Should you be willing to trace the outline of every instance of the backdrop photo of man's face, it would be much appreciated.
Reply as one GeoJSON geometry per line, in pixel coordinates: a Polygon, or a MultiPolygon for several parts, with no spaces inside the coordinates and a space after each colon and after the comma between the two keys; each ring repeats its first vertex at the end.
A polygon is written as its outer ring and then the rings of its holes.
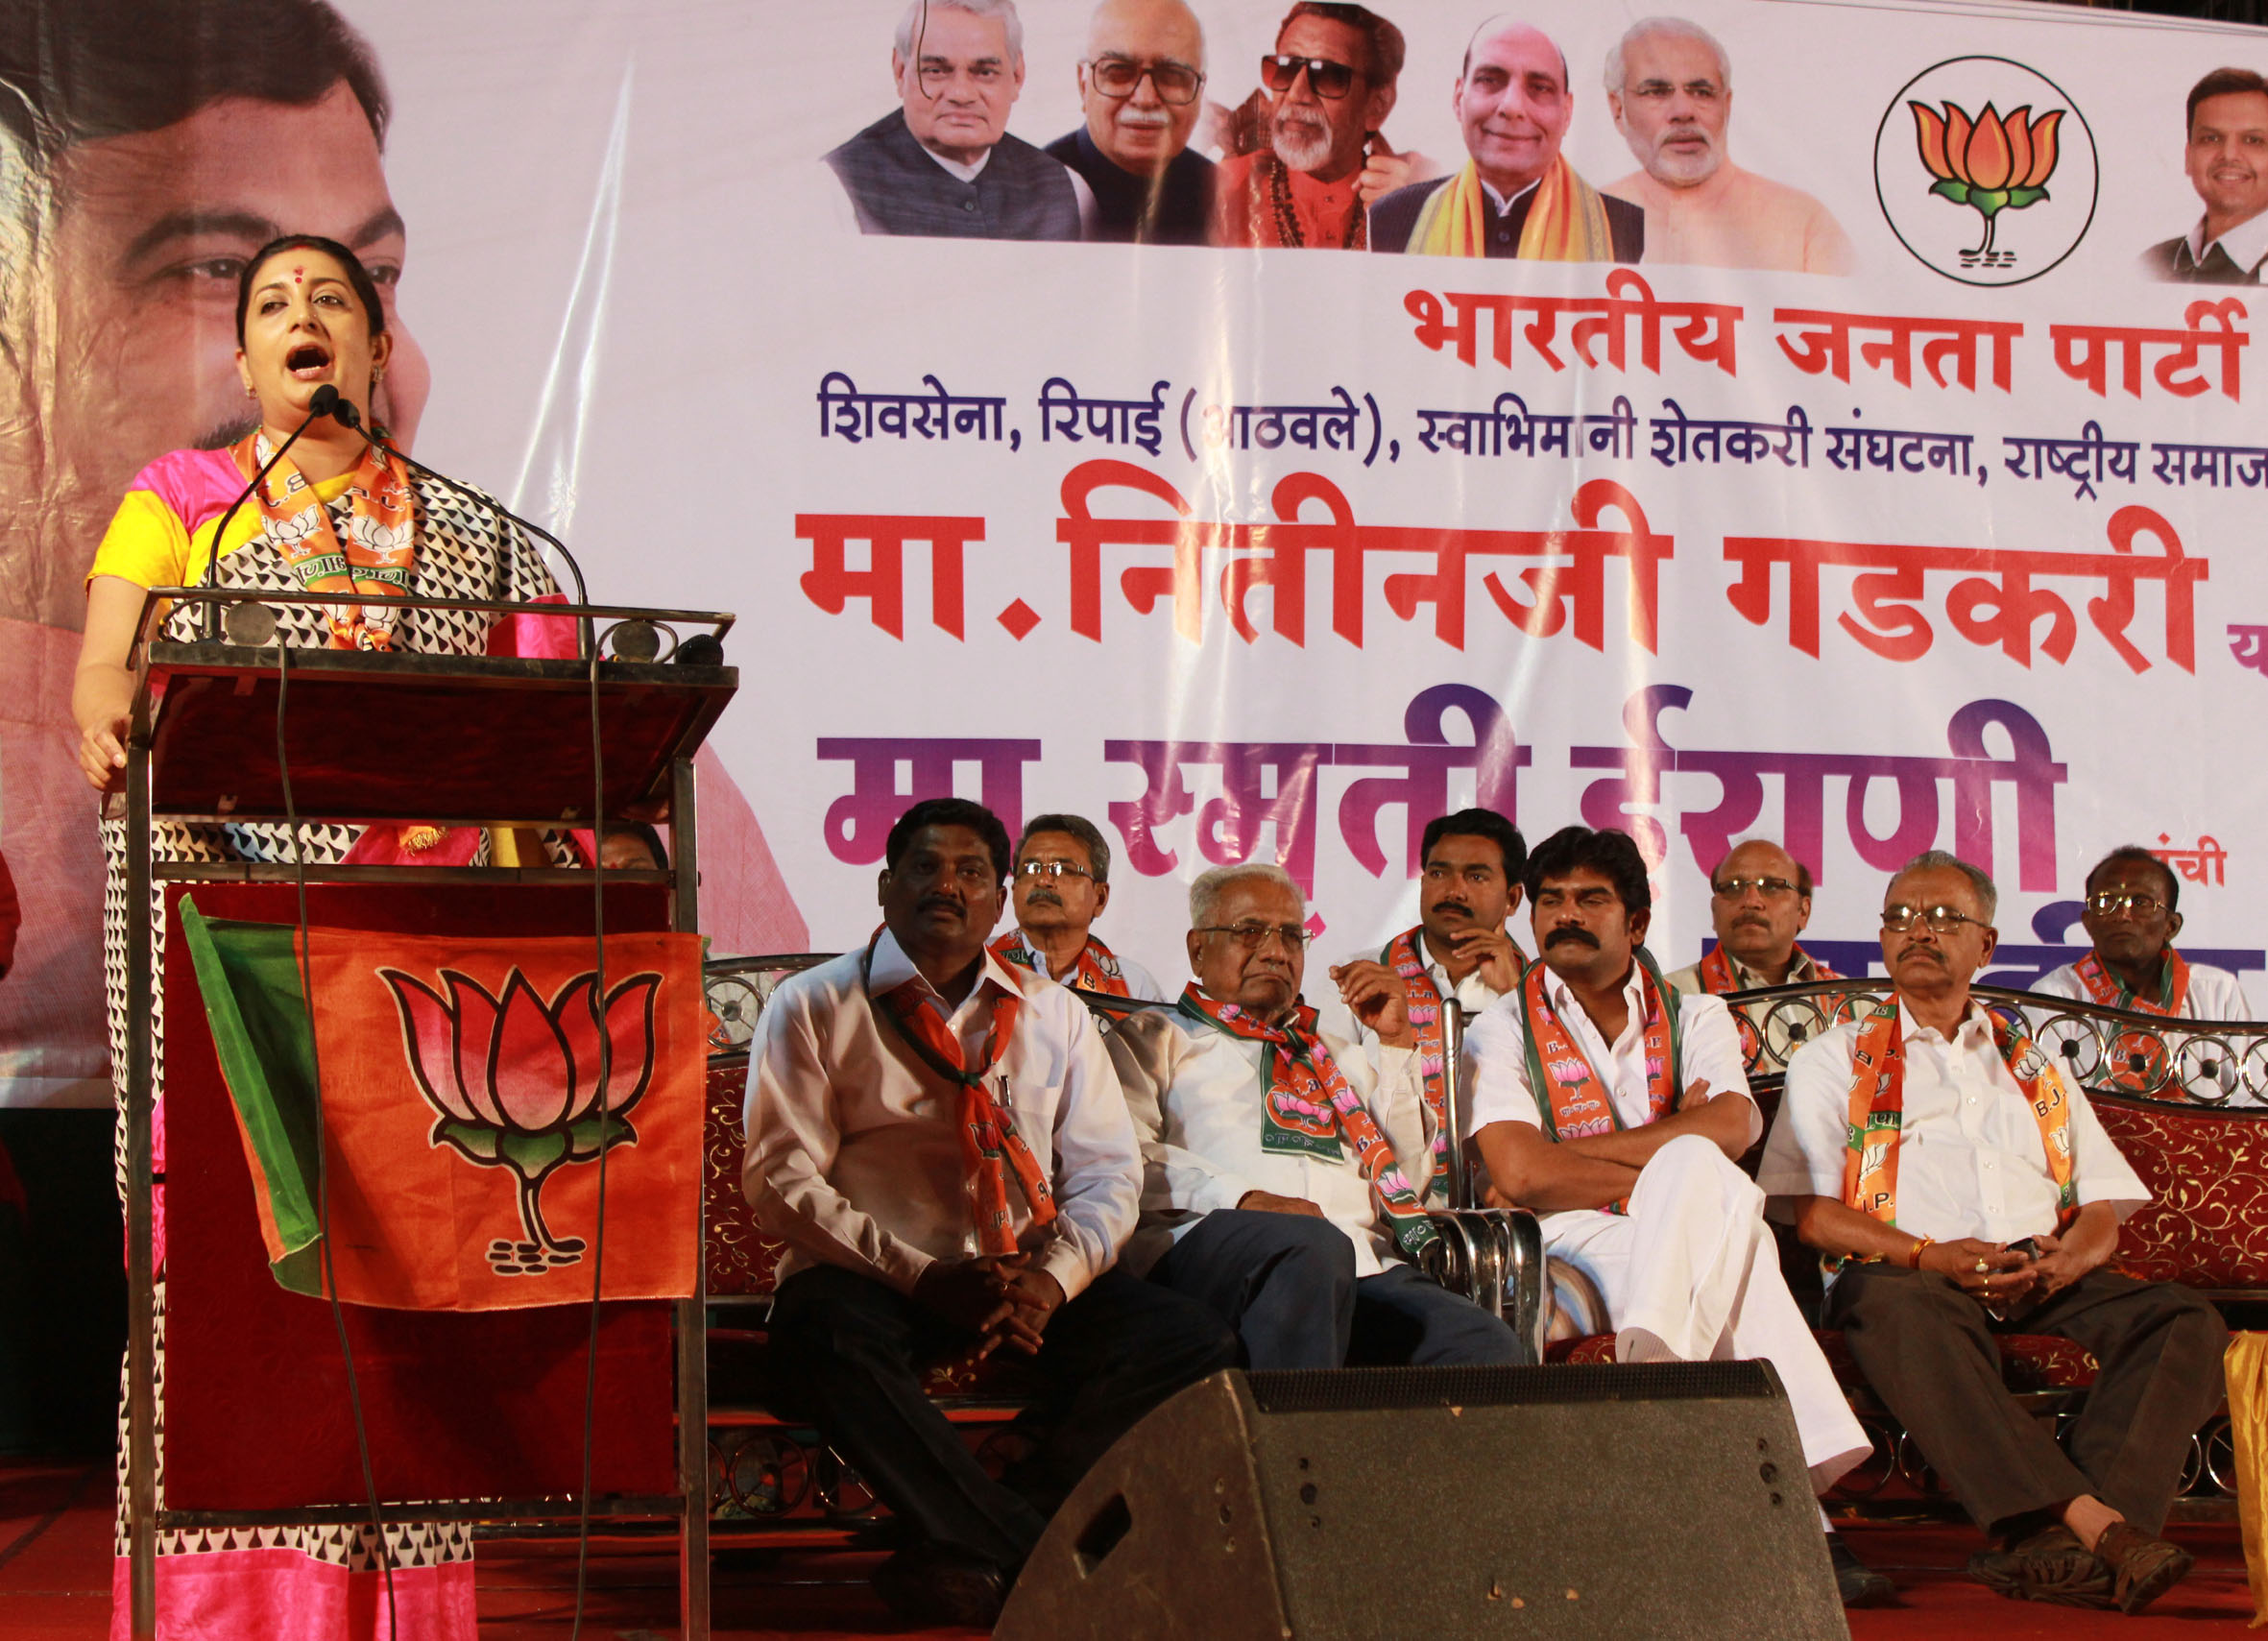
{"type": "Polygon", "coordinates": [[[215,100],[171,127],[81,143],[56,158],[53,252],[34,274],[30,350],[35,365],[21,391],[36,426],[22,466],[0,475],[0,500],[15,511],[15,546],[37,543],[32,575],[0,578],[0,613],[75,628],[84,610],[83,575],[104,526],[133,473],[169,449],[226,442],[255,420],[235,368],[234,300],[240,267],[263,242],[287,231],[337,238],[358,253],[378,282],[396,342],[377,414],[405,444],[412,436],[430,383],[426,363],[392,306],[407,246],[389,193],[374,130],[345,81],[306,107],[237,97],[215,100]]]}

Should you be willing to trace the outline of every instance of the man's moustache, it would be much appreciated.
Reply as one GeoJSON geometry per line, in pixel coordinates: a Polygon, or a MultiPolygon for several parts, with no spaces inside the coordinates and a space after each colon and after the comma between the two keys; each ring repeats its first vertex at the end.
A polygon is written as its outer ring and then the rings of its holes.
{"type": "Polygon", "coordinates": [[[1162,129],[1170,125],[1170,115],[1163,111],[1139,110],[1128,108],[1122,110],[1116,117],[1116,122],[1119,126],[1162,129]]]}
{"type": "Polygon", "coordinates": [[[1060,896],[1054,891],[1047,889],[1034,889],[1026,895],[1027,904],[1038,905],[1058,905],[1062,904],[1060,896]]]}
{"type": "Polygon", "coordinates": [[[1598,950],[1600,944],[1598,938],[1586,929],[1577,926],[1564,926],[1556,929],[1545,938],[1546,949],[1566,941],[1573,941],[1598,950]]]}
{"type": "Polygon", "coordinates": [[[957,914],[965,912],[966,908],[963,903],[957,899],[944,896],[929,896],[924,898],[918,905],[916,909],[925,911],[934,909],[949,910],[957,914]]]}

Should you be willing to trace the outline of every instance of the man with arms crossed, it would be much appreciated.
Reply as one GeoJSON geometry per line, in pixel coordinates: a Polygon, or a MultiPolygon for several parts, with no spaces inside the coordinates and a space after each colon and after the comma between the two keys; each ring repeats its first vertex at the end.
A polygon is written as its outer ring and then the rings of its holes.
{"type": "Polygon", "coordinates": [[[781,982],[762,1012],[751,1052],[744,1184],[763,1229],[788,1243],[771,1319],[772,1352],[790,1389],[914,1537],[875,1575],[879,1591],[907,1620],[988,1625],[1052,1511],[1095,1457],[1172,1391],[1234,1362],[1234,1338],[1201,1307],[1112,1268],[1135,1219],[1142,1166],[1123,1100],[1087,1009],[1066,990],[990,955],[983,944],[999,915],[1011,854],[1005,831],[988,809],[956,798],[917,803],[892,828],[878,891],[885,924],[863,948],[781,982]],[[1038,1450],[999,1483],[988,1476],[919,1384],[925,1363],[1003,1346],[1030,1357],[1046,1387],[1042,1408],[1052,1429],[1038,1450]]]}
{"type": "MultiPolygon", "coordinates": [[[[1642,946],[1652,911],[1644,859],[1627,833],[1576,826],[1556,833],[1532,853],[1525,875],[1538,956],[1515,992],[1484,1015],[1464,1040],[1471,1096],[1470,1125],[1499,1200],[1538,1212],[1548,1251],[1598,1292],[1622,1363],[1761,1358],[1772,1363],[1788,1393],[1814,1491],[1822,1492],[1871,1449],[1785,1285],[1760,1191],[1734,1163],[1762,1134],[1727,1005],[1713,996],[1672,993],[1642,946]]],[[[1828,1539],[1845,1605],[1866,1605],[1888,1597],[1889,1581],[1862,1566],[1837,1534],[1828,1539]]]]}
{"type": "Polygon", "coordinates": [[[1078,989],[1151,1001],[1165,1001],[1157,981],[1144,967],[1116,953],[1090,930],[1109,901],[1109,847],[1098,829],[1082,816],[1048,813],[1027,821],[1017,850],[1013,898],[1015,927],[993,941],[990,949],[1004,959],[1078,989]]]}
{"type": "Polygon", "coordinates": [[[1422,1158],[1425,1137],[1416,1054],[1399,986],[1372,977],[1348,984],[1348,1005],[1382,1044],[1378,1074],[1361,1049],[1317,1025],[1315,1012],[1300,1003],[1307,911],[1296,883],[1277,866],[1253,863],[1209,870],[1191,886],[1190,958],[1194,977],[1174,1011],[1144,1010],[1119,1025],[1110,1044],[1146,1160],[1143,1225],[1127,1247],[1126,1265],[1205,1304],[1240,1332],[1253,1369],[1334,1367],[1350,1363],[1514,1363],[1522,1354],[1506,1323],[1419,1273],[1411,1262],[1436,1235],[1400,1157],[1422,1158]]]}
{"type": "Polygon", "coordinates": [[[1894,1000],[1805,1046],[1793,1059],[1760,1182],[1806,1243],[1842,1267],[1828,1287],[1824,1321],[1840,1330],[1868,1381],[1971,1516],[2001,1544],[1971,1558],[1969,1574],[2005,1596],[2137,1611],[2185,1575],[2192,1557],[2158,1536],[2196,1429],[2221,1404],[2227,1330],[2210,1305],[2174,1284],[2141,1282],[2110,1269],[2121,1221],[2150,1196],[2087,1103],[2015,1021],[1987,1013],[1968,988],[1996,947],[1996,893],[1987,874],[1946,854],[1918,855],[1887,887],[1880,936],[1894,1000]],[[2077,1341],[2102,1363],[2066,1443],[2060,1444],[2003,1387],[1995,1331],[2056,1335],[2077,1341]]]}

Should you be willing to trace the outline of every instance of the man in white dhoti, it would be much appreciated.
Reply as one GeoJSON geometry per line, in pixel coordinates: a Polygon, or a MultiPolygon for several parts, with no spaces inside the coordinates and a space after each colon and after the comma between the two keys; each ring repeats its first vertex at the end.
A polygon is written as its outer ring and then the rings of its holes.
{"type": "MultiPolygon", "coordinates": [[[[1652,910],[1645,862],[1627,833],[1568,827],[1531,855],[1524,878],[1539,962],[1471,1027],[1464,1044],[1471,1132],[1487,1166],[1495,1198],[1537,1211],[1550,1255],[1597,1293],[1621,1362],[1764,1358],[1775,1368],[1791,1402],[1815,1491],[1822,1491],[1871,1448],[1785,1285],[1760,1191],[1734,1162],[1763,1135],[1762,1118],[1749,1095],[1735,1026],[1722,999],[1673,993],[1642,944],[1652,910]]],[[[1886,1600],[1892,1587],[1829,1532],[1839,1589],[1846,1606],[1886,1600]]]]}

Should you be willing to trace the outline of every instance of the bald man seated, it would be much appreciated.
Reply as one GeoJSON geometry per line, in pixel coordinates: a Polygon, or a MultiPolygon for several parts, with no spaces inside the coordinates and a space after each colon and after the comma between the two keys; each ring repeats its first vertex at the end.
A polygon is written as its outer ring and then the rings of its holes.
{"type": "Polygon", "coordinates": [[[1604,79],[1609,109],[1641,169],[1611,184],[1608,190],[1645,208],[1646,262],[1846,275],[1854,267],[1851,244],[1826,206],[1803,192],[1734,165],[1726,150],[1732,97],[1730,64],[1722,45],[1701,26],[1680,19],[1652,18],[1635,24],[1607,55],[1604,79]]]}

